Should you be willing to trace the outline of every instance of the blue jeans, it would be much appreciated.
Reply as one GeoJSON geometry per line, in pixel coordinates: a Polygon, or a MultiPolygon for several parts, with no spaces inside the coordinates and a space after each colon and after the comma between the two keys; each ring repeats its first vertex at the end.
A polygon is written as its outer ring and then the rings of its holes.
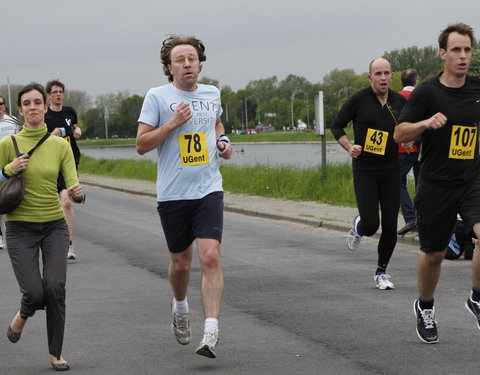
{"type": "Polygon", "coordinates": [[[420,166],[418,159],[419,153],[415,152],[413,153],[399,153],[400,169],[401,176],[400,197],[400,204],[404,220],[406,223],[415,222],[416,220],[415,209],[407,189],[407,175],[413,167],[414,181],[415,179],[415,187],[417,183],[420,166]]]}

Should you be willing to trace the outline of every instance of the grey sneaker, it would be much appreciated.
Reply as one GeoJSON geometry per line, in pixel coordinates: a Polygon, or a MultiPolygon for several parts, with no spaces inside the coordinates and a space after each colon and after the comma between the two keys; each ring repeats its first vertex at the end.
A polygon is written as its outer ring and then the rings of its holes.
{"type": "Polygon", "coordinates": [[[197,354],[210,358],[216,358],[215,347],[219,339],[218,334],[218,330],[214,329],[204,334],[203,338],[196,351],[197,354]]]}
{"type": "Polygon", "coordinates": [[[394,289],[394,287],[393,283],[389,280],[390,276],[386,274],[378,274],[380,275],[376,275],[373,277],[375,282],[376,287],[381,290],[394,289]]]}
{"type": "Polygon", "coordinates": [[[466,307],[469,312],[476,318],[477,322],[477,326],[480,330],[480,303],[472,299],[472,291],[465,304],[466,307]]]}
{"type": "Polygon", "coordinates": [[[70,244],[69,247],[67,257],[67,259],[71,260],[75,260],[76,258],[76,257],[73,244],[70,244]]]}
{"type": "Polygon", "coordinates": [[[418,336],[422,342],[429,344],[433,344],[438,342],[437,323],[435,316],[435,308],[420,310],[419,303],[418,299],[414,301],[413,307],[417,322],[416,327],[416,331],[418,336]]]}
{"type": "Polygon", "coordinates": [[[173,300],[172,303],[171,308],[173,320],[171,328],[174,335],[179,343],[183,345],[187,345],[190,341],[192,336],[189,318],[188,314],[185,315],[176,313],[173,309],[173,300]]]}
{"type": "Polygon", "coordinates": [[[349,232],[346,239],[347,245],[349,249],[349,250],[354,251],[358,250],[362,236],[358,235],[356,231],[356,226],[359,221],[360,221],[360,217],[361,216],[357,215],[354,220],[352,229],[349,232]]]}

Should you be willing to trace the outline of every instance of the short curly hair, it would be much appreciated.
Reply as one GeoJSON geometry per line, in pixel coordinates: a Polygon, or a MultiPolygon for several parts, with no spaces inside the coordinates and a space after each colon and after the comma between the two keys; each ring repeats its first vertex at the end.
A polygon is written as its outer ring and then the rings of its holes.
{"type": "Polygon", "coordinates": [[[448,38],[451,33],[456,32],[461,35],[468,36],[470,39],[473,46],[474,42],[474,33],[473,29],[469,25],[462,23],[455,23],[457,24],[452,24],[442,31],[438,39],[439,48],[446,50],[447,46],[448,38]]]}
{"type": "MultiPolygon", "coordinates": [[[[173,82],[173,78],[168,67],[171,63],[171,52],[174,47],[181,45],[190,45],[194,47],[197,52],[200,62],[206,62],[205,47],[202,41],[198,39],[193,36],[173,35],[169,35],[164,41],[160,53],[160,58],[163,65],[163,69],[164,73],[168,78],[169,82],[173,82]]],[[[201,69],[201,63],[200,66],[201,69]]]]}
{"type": "Polygon", "coordinates": [[[50,96],[53,86],[61,87],[64,92],[65,90],[65,85],[57,79],[53,79],[53,80],[48,81],[45,88],[48,95],[49,94],[50,96]]]}

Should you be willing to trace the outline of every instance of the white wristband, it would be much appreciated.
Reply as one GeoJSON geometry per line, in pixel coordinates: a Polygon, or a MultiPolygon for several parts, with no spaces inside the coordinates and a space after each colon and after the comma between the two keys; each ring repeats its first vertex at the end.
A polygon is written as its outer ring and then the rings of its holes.
{"type": "Polygon", "coordinates": [[[217,140],[216,142],[218,146],[218,143],[222,141],[225,142],[230,143],[230,142],[229,138],[225,135],[221,135],[217,140]]]}

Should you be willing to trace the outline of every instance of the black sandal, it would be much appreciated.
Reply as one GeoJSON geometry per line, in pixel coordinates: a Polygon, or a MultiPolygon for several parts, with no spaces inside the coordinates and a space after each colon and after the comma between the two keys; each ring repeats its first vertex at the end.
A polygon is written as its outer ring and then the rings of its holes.
{"type": "Polygon", "coordinates": [[[70,367],[68,363],[67,362],[61,363],[56,363],[51,362],[51,364],[54,370],[57,371],[66,371],[70,370],[70,367]]]}
{"type": "Polygon", "coordinates": [[[7,332],[7,338],[8,338],[10,342],[15,343],[19,341],[21,337],[21,333],[23,332],[19,332],[17,333],[13,331],[10,325],[9,326],[7,332]]]}

